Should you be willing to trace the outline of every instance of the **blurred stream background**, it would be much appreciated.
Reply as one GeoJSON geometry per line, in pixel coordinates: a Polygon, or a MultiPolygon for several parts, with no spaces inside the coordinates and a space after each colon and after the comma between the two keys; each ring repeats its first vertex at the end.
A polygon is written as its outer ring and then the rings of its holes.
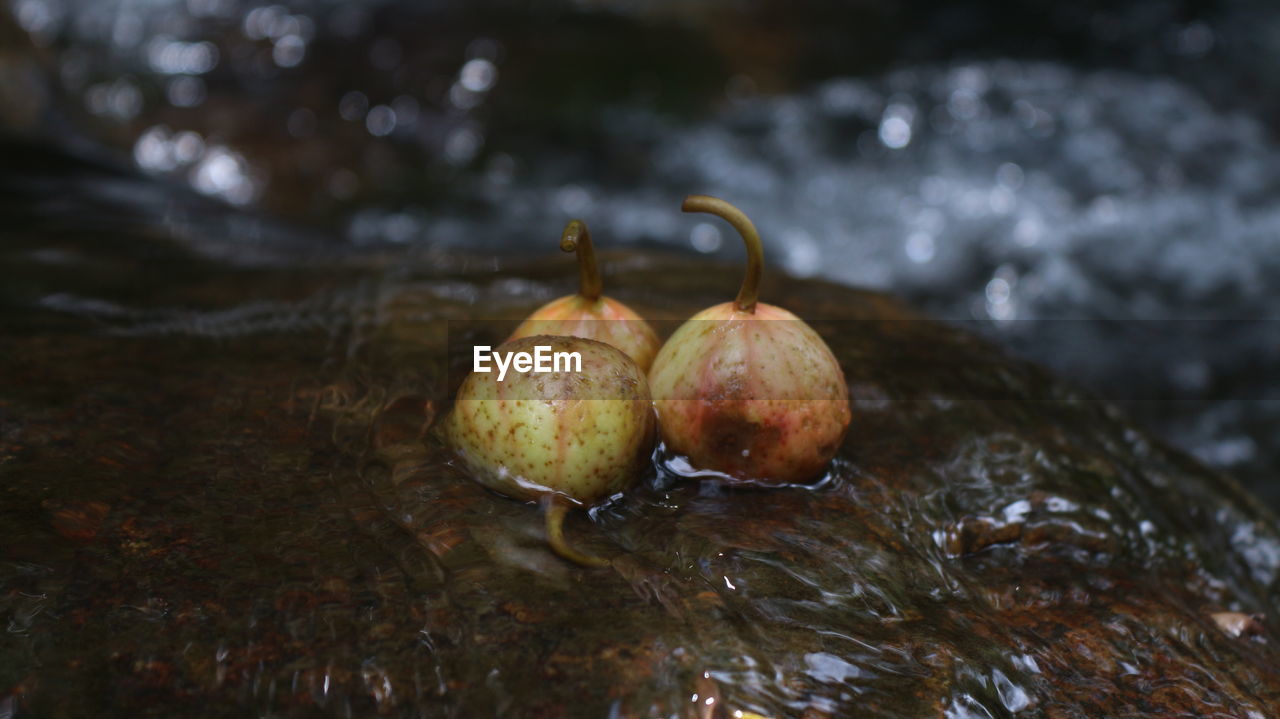
{"type": "MultiPolygon", "coordinates": [[[[967,324],[1123,406],[1158,434],[1280,506],[1280,324],[1280,9],[1262,0],[1187,1],[845,2],[636,3],[176,0],[0,0],[0,213],[6,232],[40,236],[132,226],[216,262],[287,263],[346,253],[399,252],[412,259],[451,249],[518,255],[547,255],[567,217],[584,217],[604,246],[656,246],[741,262],[740,243],[720,226],[679,214],[678,200],[689,191],[720,195],[747,209],[765,234],[774,268],[894,293],[941,319],[967,324]]],[[[41,305],[81,313],[116,311],[122,299],[91,284],[39,298],[41,305]]],[[[39,250],[8,266],[0,298],[21,297],[21,263],[92,267],[111,254],[107,245],[99,258],[39,250]]]]}

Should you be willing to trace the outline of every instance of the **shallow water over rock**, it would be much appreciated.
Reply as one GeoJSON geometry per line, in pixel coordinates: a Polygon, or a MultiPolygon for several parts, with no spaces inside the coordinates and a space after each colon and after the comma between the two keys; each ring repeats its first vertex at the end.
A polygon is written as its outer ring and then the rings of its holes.
{"type": "MultiPolygon", "coordinates": [[[[230,264],[118,227],[88,239],[47,227],[37,236],[9,229],[0,262],[18,281],[4,290],[0,401],[0,471],[5,476],[0,601],[9,636],[0,651],[0,709],[72,717],[100,710],[215,716],[253,712],[292,716],[714,716],[747,710],[766,716],[1135,716],[1178,713],[1265,716],[1280,699],[1273,621],[1280,613],[1280,535],[1275,518],[1234,483],[1135,429],[1119,412],[959,329],[924,320],[883,295],[769,275],[761,296],[812,320],[843,363],[853,400],[854,424],[829,476],[812,487],[736,492],[653,469],[621,500],[570,520],[568,532],[580,548],[616,558],[613,568],[589,571],[566,563],[547,550],[537,509],[485,491],[453,466],[429,428],[448,407],[449,335],[471,319],[516,318],[573,284],[573,267],[562,258],[516,263],[448,253],[230,264]]],[[[739,271],[659,253],[609,255],[609,292],[654,319],[674,320],[734,294],[739,271]]]]}

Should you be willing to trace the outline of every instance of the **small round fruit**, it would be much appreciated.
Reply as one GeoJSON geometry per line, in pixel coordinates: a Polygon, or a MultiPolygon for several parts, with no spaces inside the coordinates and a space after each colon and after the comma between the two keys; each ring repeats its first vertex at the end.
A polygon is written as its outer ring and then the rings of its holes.
{"type": "Polygon", "coordinates": [[[591,505],[631,486],[648,464],[656,437],[656,422],[646,377],[633,360],[611,345],[583,338],[556,336],[531,336],[507,342],[494,350],[494,354],[529,352],[532,357],[539,346],[546,347],[547,356],[555,358],[555,353],[577,353],[581,364],[563,363],[558,371],[545,372],[508,370],[502,382],[497,371],[471,373],[464,381],[444,427],[445,435],[470,473],[480,484],[505,495],[527,501],[542,500],[546,508],[548,542],[559,555],[582,564],[601,565],[608,561],[576,552],[564,542],[561,525],[567,507],[591,505]]]}
{"type": "Polygon", "coordinates": [[[785,309],[758,302],[758,287],[763,265],[763,249],[753,224],[741,211],[722,200],[704,196],[689,196],[682,205],[685,212],[709,212],[729,221],[743,237],[748,249],[748,272],[736,300],[706,309],[683,324],[658,352],[649,375],[663,439],[669,451],[685,457],[695,471],[711,471],[728,477],[730,481],[775,484],[810,481],[823,472],[843,441],[851,417],[846,381],[837,359],[823,340],[809,325],[785,309]]]}
{"type": "Polygon", "coordinates": [[[584,221],[572,219],[563,232],[560,247],[564,252],[576,252],[579,265],[580,288],[578,293],[553,300],[532,313],[513,333],[509,339],[540,335],[564,335],[596,340],[618,348],[633,359],[642,369],[647,371],[660,345],[659,337],[645,320],[624,304],[602,295],[602,282],[589,231],[584,221]]]}

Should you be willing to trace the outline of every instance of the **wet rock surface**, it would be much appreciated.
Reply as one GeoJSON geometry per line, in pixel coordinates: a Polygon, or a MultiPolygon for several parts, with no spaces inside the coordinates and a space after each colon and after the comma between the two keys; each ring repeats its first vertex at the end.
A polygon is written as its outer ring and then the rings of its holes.
{"type": "MultiPolygon", "coordinates": [[[[449,407],[450,344],[472,319],[517,319],[573,285],[572,267],[559,258],[515,264],[453,254],[314,260],[303,266],[221,264],[147,239],[113,236],[109,262],[100,258],[100,239],[7,232],[0,262],[12,282],[1,292],[0,529],[0,711],[35,716],[131,715],[430,716],[804,716],[1268,716],[1280,700],[1280,661],[1273,624],[1280,611],[1280,536],[1275,517],[1233,482],[1137,430],[1121,413],[961,330],[925,320],[883,295],[769,275],[761,295],[811,320],[841,361],[853,396],[853,425],[827,479],[812,487],[730,491],[653,468],[630,494],[566,527],[577,547],[614,558],[613,568],[591,571],[568,564],[545,548],[537,509],[486,491],[454,466],[429,429],[449,407]],[[69,294],[69,269],[87,263],[99,269],[69,294]]],[[[734,293],[739,271],[661,254],[609,255],[610,292],[647,316],[672,322],[734,293]]]]}

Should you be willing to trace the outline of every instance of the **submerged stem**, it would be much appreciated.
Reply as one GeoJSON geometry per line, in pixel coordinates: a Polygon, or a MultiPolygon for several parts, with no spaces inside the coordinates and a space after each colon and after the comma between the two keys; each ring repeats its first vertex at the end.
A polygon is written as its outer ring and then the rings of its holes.
{"type": "Polygon", "coordinates": [[[602,293],[602,282],[589,230],[583,220],[574,219],[567,224],[561,237],[560,248],[566,252],[576,252],[579,265],[580,281],[579,295],[589,300],[598,300],[602,293]]]}
{"type": "Polygon", "coordinates": [[[610,566],[610,560],[579,552],[568,545],[565,539],[563,531],[563,522],[567,512],[571,505],[564,497],[556,494],[547,494],[543,500],[543,508],[545,517],[547,542],[559,556],[584,566],[595,567],[610,566]]]}
{"type": "Polygon", "coordinates": [[[684,212],[696,212],[713,214],[729,222],[742,237],[746,246],[747,254],[747,270],[735,302],[738,309],[754,314],[758,299],[758,294],[763,265],[763,251],[761,239],[752,221],[740,210],[731,204],[721,199],[703,195],[688,195],[681,206],[684,212]]]}

